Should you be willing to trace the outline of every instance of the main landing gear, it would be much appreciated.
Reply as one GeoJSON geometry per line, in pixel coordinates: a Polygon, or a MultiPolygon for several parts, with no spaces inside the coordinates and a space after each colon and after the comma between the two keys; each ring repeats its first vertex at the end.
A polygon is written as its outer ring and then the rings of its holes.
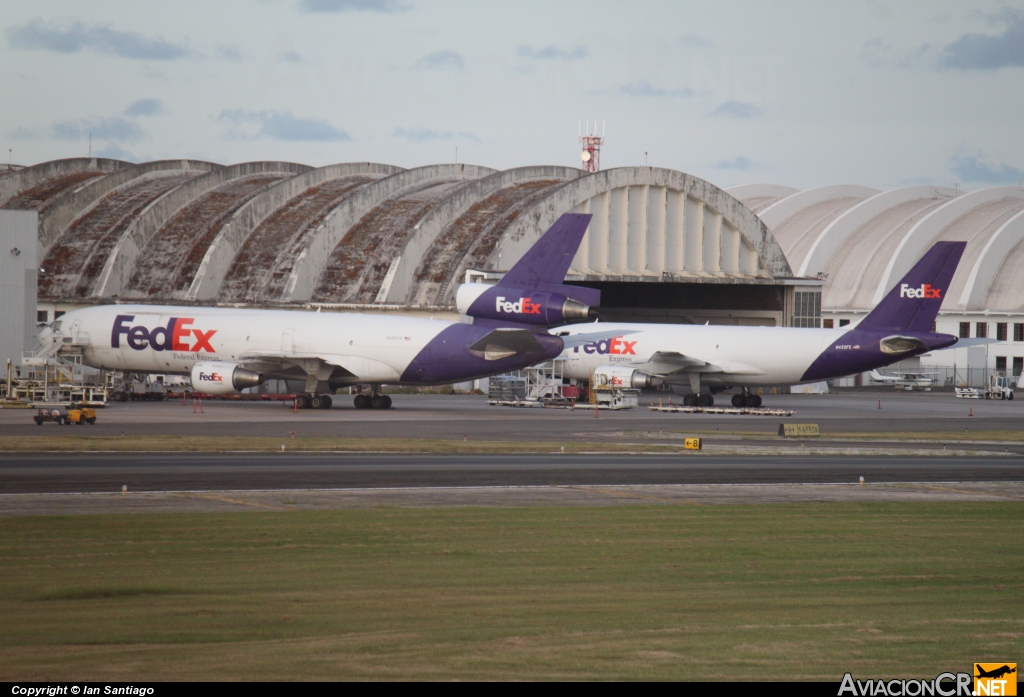
{"type": "Polygon", "coordinates": [[[295,397],[295,407],[301,409],[309,408],[318,409],[327,409],[331,408],[333,402],[330,395],[304,394],[300,394],[295,397]]]}
{"type": "Polygon", "coordinates": [[[732,406],[739,408],[747,407],[748,408],[759,408],[762,404],[762,399],[760,395],[753,394],[746,390],[742,391],[744,392],[732,396],[732,406]]]}
{"type": "Polygon", "coordinates": [[[354,404],[357,409],[389,409],[392,405],[392,400],[390,396],[386,395],[374,394],[370,395],[366,394],[358,394],[354,400],[354,404]]]}
{"type": "Polygon", "coordinates": [[[683,401],[684,406],[699,407],[710,407],[714,405],[714,397],[710,394],[690,394],[684,396],[683,401]]]}

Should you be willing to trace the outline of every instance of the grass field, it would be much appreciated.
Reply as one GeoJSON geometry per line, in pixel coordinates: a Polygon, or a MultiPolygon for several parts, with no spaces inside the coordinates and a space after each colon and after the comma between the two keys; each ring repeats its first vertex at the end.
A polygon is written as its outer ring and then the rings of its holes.
{"type": "Polygon", "coordinates": [[[839,679],[846,670],[859,677],[933,676],[944,670],[968,670],[972,661],[1017,661],[1024,657],[1024,565],[1020,551],[1024,520],[1020,504],[800,504],[790,505],[379,509],[319,512],[79,516],[7,518],[0,523],[0,623],[0,680],[99,679],[490,678],[839,679]]]}

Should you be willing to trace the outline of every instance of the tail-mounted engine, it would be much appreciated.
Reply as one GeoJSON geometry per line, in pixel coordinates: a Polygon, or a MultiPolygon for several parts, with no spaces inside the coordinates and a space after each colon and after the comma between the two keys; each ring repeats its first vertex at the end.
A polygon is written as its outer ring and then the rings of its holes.
{"type": "Polygon", "coordinates": [[[226,362],[201,362],[195,364],[191,371],[191,381],[193,389],[197,392],[208,394],[231,394],[239,392],[246,388],[258,386],[264,382],[265,378],[260,374],[246,369],[234,363],[226,362]]]}
{"type": "MultiPolygon", "coordinates": [[[[544,326],[553,326],[577,321],[590,320],[597,318],[597,309],[564,294],[474,283],[460,285],[456,294],[456,306],[460,313],[475,318],[544,326]]],[[[560,286],[567,289],[572,286],[560,286]]],[[[586,292],[591,289],[579,289],[586,292]]]]}

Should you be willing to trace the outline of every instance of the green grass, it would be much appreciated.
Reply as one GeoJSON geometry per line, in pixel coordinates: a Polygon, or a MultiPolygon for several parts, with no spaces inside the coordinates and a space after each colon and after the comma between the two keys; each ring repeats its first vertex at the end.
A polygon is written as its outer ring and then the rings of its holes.
{"type": "Polygon", "coordinates": [[[978,660],[1017,660],[1024,655],[1024,570],[1020,550],[1024,521],[1020,503],[828,504],[685,506],[376,509],[323,512],[130,515],[5,518],[0,526],[0,619],[0,680],[481,678],[504,679],[839,679],[846,670],[859,677],[934,676],[942,670],[965,670],[978,660]]]}

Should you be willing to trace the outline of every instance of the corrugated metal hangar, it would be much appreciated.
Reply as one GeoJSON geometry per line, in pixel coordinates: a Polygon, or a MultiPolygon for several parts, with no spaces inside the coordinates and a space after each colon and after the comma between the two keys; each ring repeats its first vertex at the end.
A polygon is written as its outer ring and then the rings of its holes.
{"type": "Polygon", "coordinates": [[[1017,368],[1024,351],[1024,192],[1020,187],[996,187],[968,193],[940,187],[910,187],[883,192],[860,186],[832,186],[802,191],[776,185],[747,185],[725,190],[680,171],[644,167],[589,171],[559,166],[525,167],[502,171],[461,163],[407,169],[375,163],[346,163],[317,168],[287,162],[256,162],[225,166],[188,159],[135,164],[82,157],[0,172],[0,208],[38,213],[38,320],[51,321],[55,313],[83,305],[121,301],[368,309],[441,315],[451,312],[454,289],[467,277],[498,277],[560,214],[572,211],[595,215],[567,280],[603,290],[603,317],[614,320],[811,326],[840,325],[862,316],[935,240],[968,240],[967,251],[945,300],[937,329],[957,334],[987,334],[1008,344],[989,349],[991,367],[1017,368]]]}

